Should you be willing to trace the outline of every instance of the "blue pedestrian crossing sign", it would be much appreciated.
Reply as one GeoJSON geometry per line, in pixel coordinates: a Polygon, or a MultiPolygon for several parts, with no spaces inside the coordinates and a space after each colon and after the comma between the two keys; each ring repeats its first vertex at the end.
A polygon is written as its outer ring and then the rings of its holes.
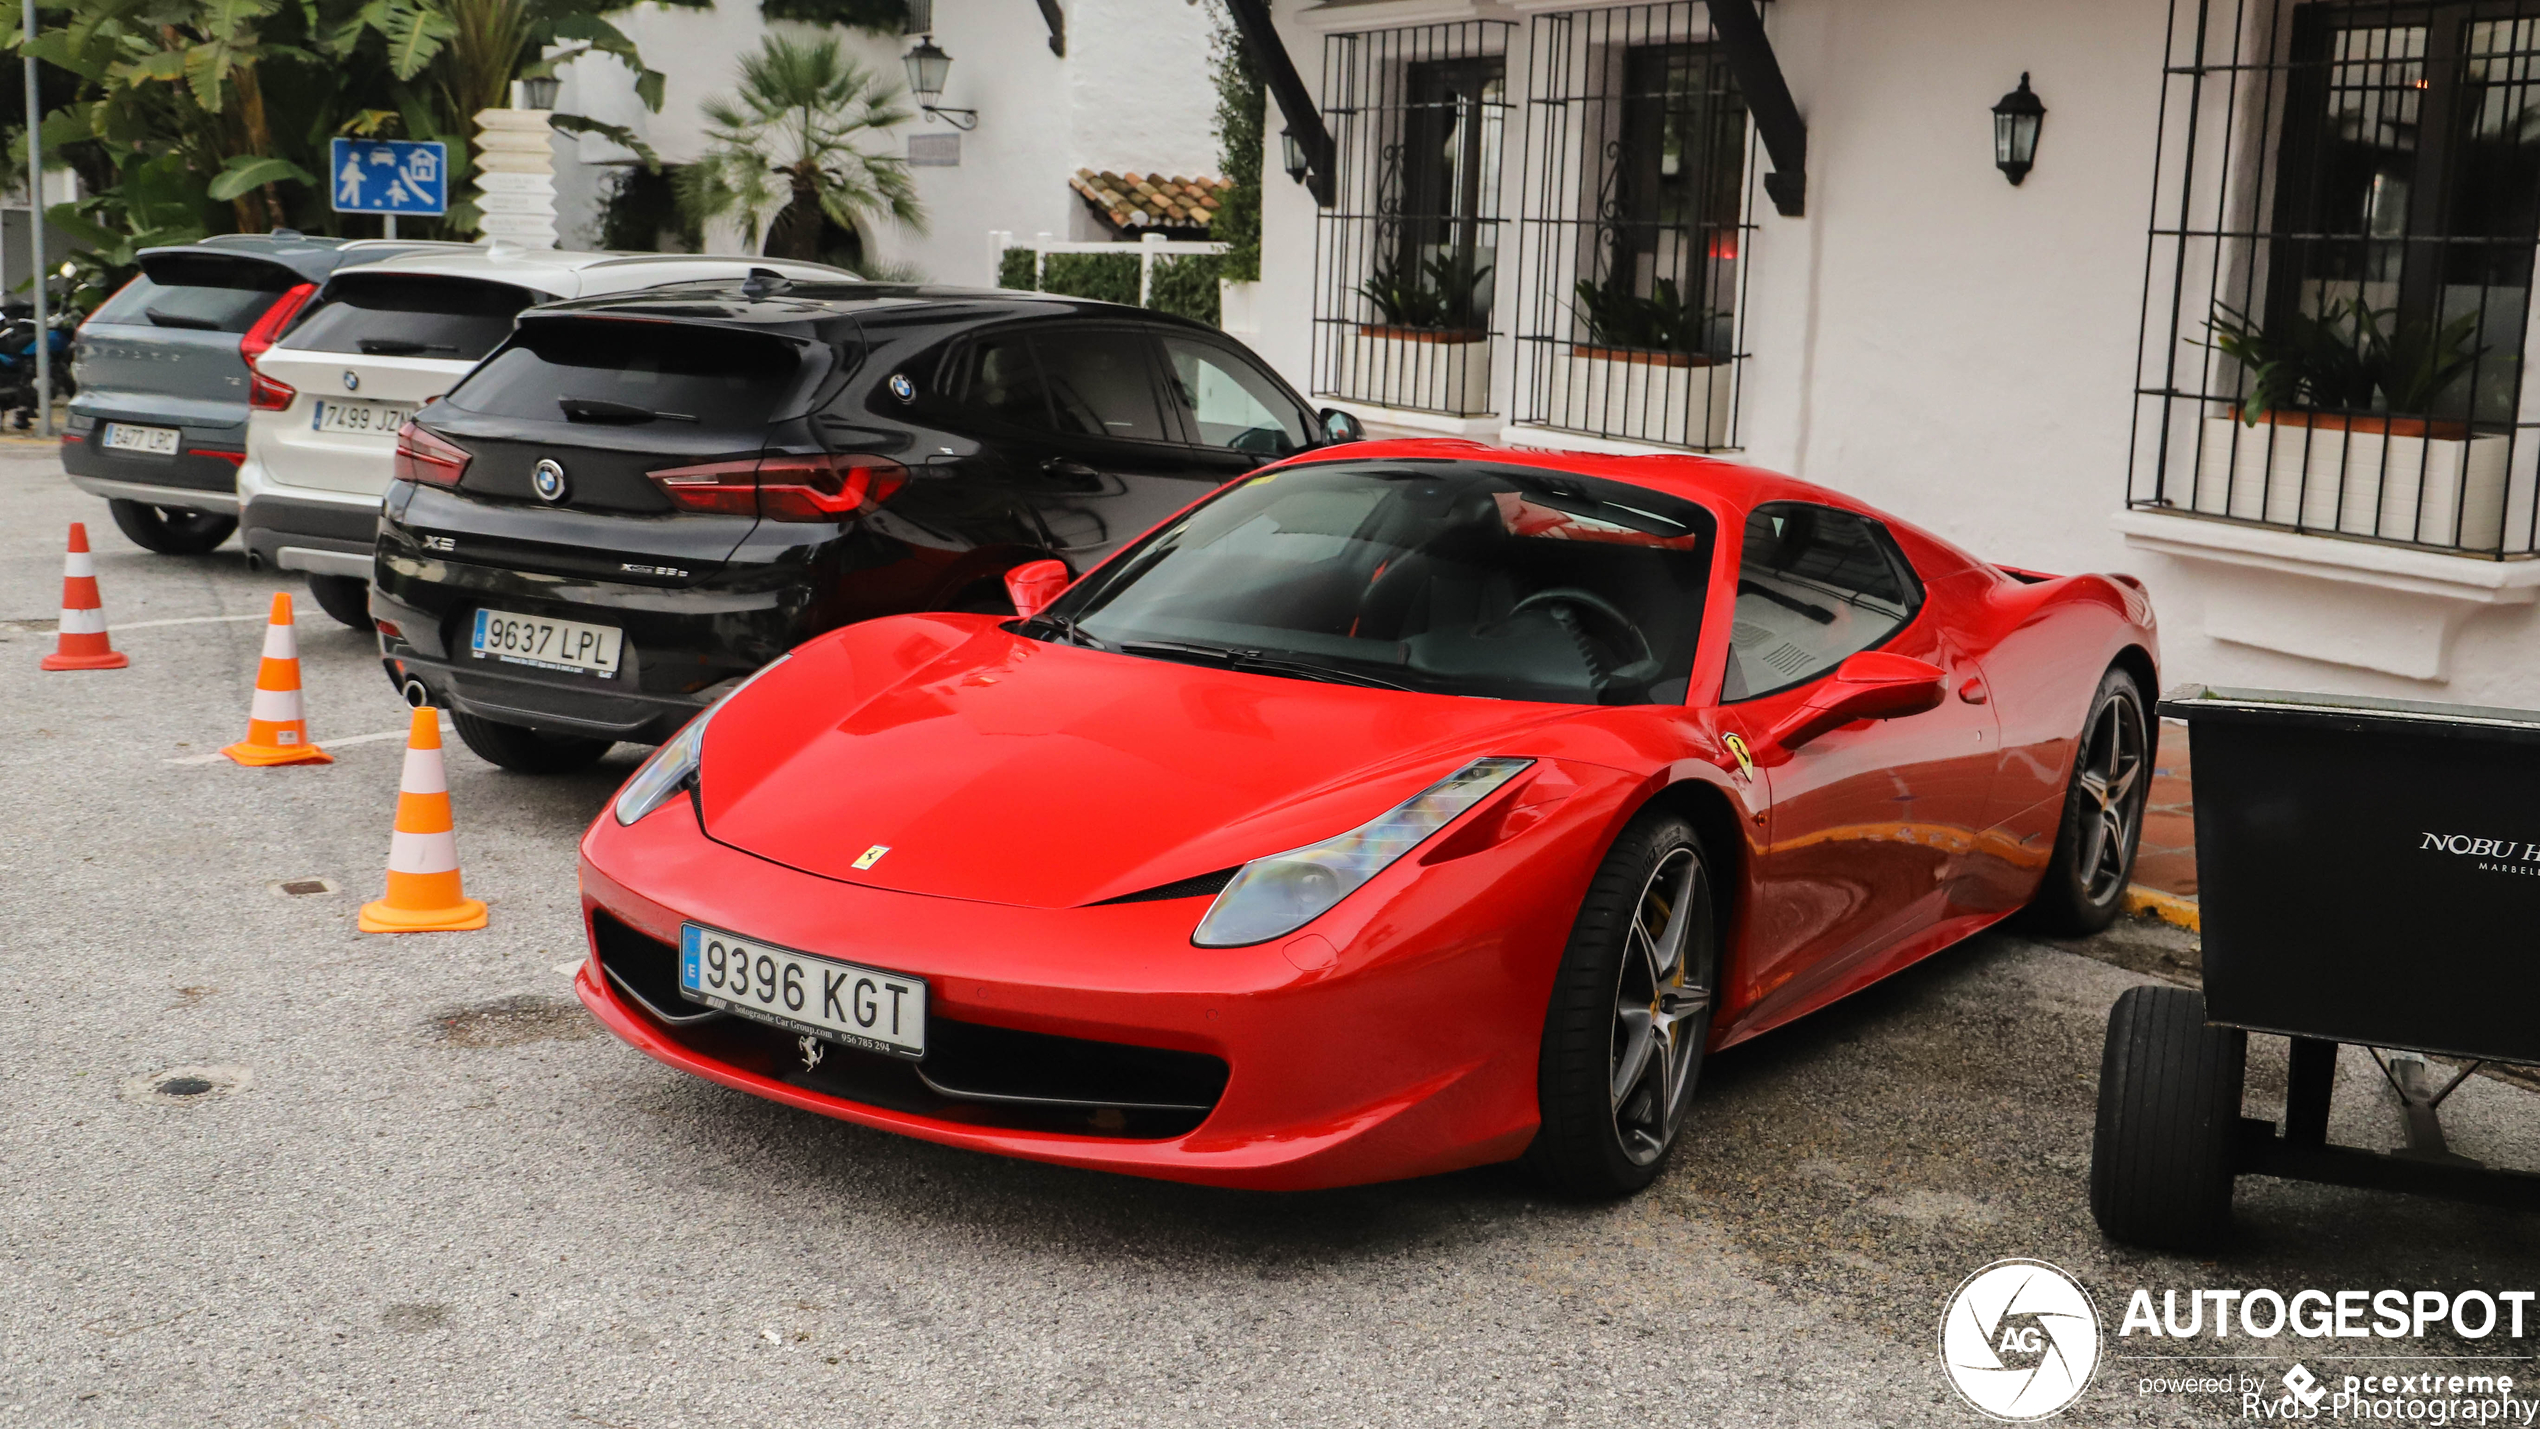
{"type": "Polygon", "coordinates": [[[372,140],[335,137],[330,144],[329,181],[334,211],[345,213],[438,216],[447,211],[447,169],[445,144],[435,141],[372,140]]]}

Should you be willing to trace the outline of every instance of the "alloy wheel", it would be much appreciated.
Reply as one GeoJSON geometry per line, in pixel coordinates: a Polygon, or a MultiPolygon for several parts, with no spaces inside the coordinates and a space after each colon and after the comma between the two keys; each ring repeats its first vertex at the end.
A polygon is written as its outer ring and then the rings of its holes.
{"type": "Polygon", "coordinates": [[[1634,907],[1618,981],[1611,1046],[1610,1091],[1614,1127],[1620,1146],[1635,1165],[1648,1166],[1664,1153],[1676,1133],[1691,1090],[1712,1006],[1715,933],[1711,889],[1696,851],[1680,845],[1664,855],[1650,873],[1634,907]]]}
{"type": "Polygon", "coordinates": [[[2145,730],[2140,706],[2126,692],[2110,692],[2093,716],[2083,743],[2077,783],[2081,794],[2081,842],[2076,863],[2088,901],[2102,905],[2122,891],[2146,793],[2145,730]]]}

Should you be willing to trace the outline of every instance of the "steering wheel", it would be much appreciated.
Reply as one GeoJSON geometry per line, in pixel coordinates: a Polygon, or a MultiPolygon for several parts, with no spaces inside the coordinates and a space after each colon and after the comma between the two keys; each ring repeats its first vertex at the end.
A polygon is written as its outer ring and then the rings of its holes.
{"type": "Polygon", "coordinates": [[[1660,666],[1654,650],[1644,632],[1629,616],[1605,598],[1585,589],[1572,587],[1555,587],[1534,592],[1515,603],[1510,609],[1509,618],[1533,608],[1556,604],[1566,604],[1595,613],[1625,634],[1638,652],[1638,657],[1607,673],[1610,679],[1645,679],[1656,674],[1660,666]]]}

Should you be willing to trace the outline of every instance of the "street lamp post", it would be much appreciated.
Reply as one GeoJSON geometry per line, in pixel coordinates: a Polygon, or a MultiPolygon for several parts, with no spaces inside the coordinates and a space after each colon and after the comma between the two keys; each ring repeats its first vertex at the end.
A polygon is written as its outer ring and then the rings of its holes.
{"type": "MultiPolygon", "coordinates": [[[[47,437],[54,435],[50,398],[50,354],[42,176],[41,115],[37,61],[30,52],[24,60],[25,109],[27,120],[30,209],[30,242],[37,402],[41,434],[47,437]]],[[[24,42],[30,49],[37,36],[36,0],[23,0],[24,42]]]]}

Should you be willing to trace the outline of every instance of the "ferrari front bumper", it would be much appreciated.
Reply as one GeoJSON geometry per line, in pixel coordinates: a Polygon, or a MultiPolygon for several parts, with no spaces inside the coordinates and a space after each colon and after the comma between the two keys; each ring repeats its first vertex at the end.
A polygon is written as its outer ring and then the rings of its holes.
{"type": "Polygon", "coordinates": [[[1628,799],[1622,775],[1579,767],[1580,789],[1508,839],[1433,865],[1410,856],[1297,936],[1247,948],[1194,948],[1188,936],[1209,903],[1206,896],[1052,909],[897,893],[808,874],[711,841],[685,799],[627,827],[604,812],[582,844],[581,880],[591,952],[575,981],[578,995],[616,1036],[663,1063],[742,1091],[832,1117],[955,1146],[1064,1164],[1229,1187],[1306,1190],[1434,1173],[1516,1157],[1535,1133],[1537,1052],[1548,988],[1588,877],[1628,799]],[[604,966],[602,937],[675,946],[687,921],[928,982],[931,1064],[948,1034],[995,1038],[1025,1060],[1042,1047],[1081,1067],[1083,1050],[1190,1088],[1190,1068],[1222,1066],[1222,1093],[1185,1116],[934,1089],[972,1077],[920,1077],[908,1064],[832,1046],[808,1067],[792,1034],[680,1002],[604,966]]]}

